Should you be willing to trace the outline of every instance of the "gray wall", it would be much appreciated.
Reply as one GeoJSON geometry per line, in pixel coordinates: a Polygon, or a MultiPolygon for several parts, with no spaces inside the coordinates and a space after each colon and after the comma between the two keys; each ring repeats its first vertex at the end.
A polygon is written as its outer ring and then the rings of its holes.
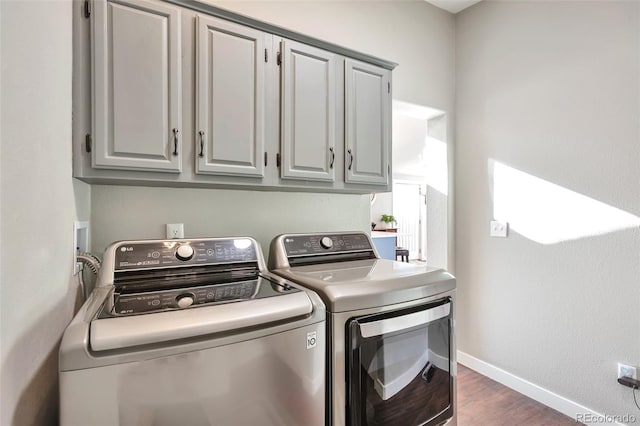
{"type": "MultiPolygon", "coordinates": [[[[457,16],[456,65],[457,119],[456,132],[456,260],[458,284],[458,349],[603,414],[637,414],[630,390],[616,383],[616,363],[620,361],[640,365],[640,233],[637,226],[618,229],[604,217],[591,217],[589,208],[573,214],[575,220],[590,217],[580,236],[554,243],[546,242],[530,232],[526,238],[513,227],[507,239],[490,239],[487,233],[494,212],[492,160],[530,175],[529,180],[540,183],[538,178],[587,197],[585,204],[596,206],[594,200],[640,217],[640,105],[640,4],[636,2],[511,2],[483,1],[457,16]],[[594,229],[606,224],[612,232],[589,232],[590,222],[594,229]]],[[[538,216],[528,218],[532,225],[556,226],[549,219],[555,208],[572,208],[558,199],[553,205],[539,205],[538,216]]],[[[544,204],[545,193],[531,195],[544,204]]],[[[568,220],[562,226],[573,226],[568,220]]]]}
{"type": "MultiPolygon", "coordinates": [[[[123,238],[164,238],[164,222],[184,222],[186,236],[212,235],[240,233],[255,236],[261,242],[266,256],[269,240],[278,233],[351,229],[370,230],[369,196],[306,194],[225,190],[190,190],[167,188],[161,190],[138,187],[107,187],[95,186],[92,195],[92,218],[93,250],[101,252],[108,243],[123,238]]],[[[299,2],[240,1],[236,2],[211,2],[218,6],[341,45],[399,63],[393,74],[393,98],[452,112],[454,97],[454,19],[452,15],[423,1],[340,2],[322,1],[299,2]]]]}
{"type": "Polygon", "coordinates": [[[0,247],[2,254],[0,269],[0,396],[0,425],[56,424],[57,420],[57,350],[62,333],[72,316],[76,301],[77,283],[72,277],[73,257],[73,219],[88,219],[89,187],[80,183],[74,185],[71,176],[71,28],[72,2],[56,1],[0,1],[0,60],[3,66],[0,81],[0,141],[2,145],[0,165],[1,222],[0,247]],[[80,201],[76,205],[76,191],[80,201]]]}
{"type": "Polygon", "coordinates": [[[91,219],[94,251],[101,252],[111,242],[123,239],[154,238],[165,238],[165,223],[185,223],[185,237],[230,236],[253,236],[260,242],[266,257],[272,237],[282,233],[326,231],[369,230],[369,195],[269,192],[198,189],[185,188],[177,189],[105,186],[93,186],[91,191],[92,203],[91,219]]]}

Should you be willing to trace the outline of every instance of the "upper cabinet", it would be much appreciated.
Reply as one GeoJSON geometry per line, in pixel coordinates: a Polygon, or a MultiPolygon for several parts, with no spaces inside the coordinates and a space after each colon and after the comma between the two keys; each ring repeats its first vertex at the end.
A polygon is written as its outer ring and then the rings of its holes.
{"type": "Polygon", "coordinates": [[[74,176],[91,183],[153,185],[362,193],[390,191],[391,134],[391,63],[193,0],[90,0],[90,20],[74,16],[74,176]]]}
{"type": "Polygon", "coordinates": [[[283,40],[280,47],[281,55],[281,102],[282,178],[304,179],[333,182],[335,178],[335,156],[336,142],[335,138],[336,94],[335,72],[336,62],[336,55],[326,51],[288,40],[283,40]]]}
{"type": "Polygon", "coordinates": [[[391,92],[390,81],[390,72],[385,69],[350,59],[345,59],[345,147],[346,165],[345,178],[346,182],[387,185],[389,179],[390,123],[391,92]]]}
{"type": "Polygon", "coordinates": [[[97,168],[149,170],[168,172],[180,172],[182,168],[181,155],[182,134],[181,51],[181,9],[164,3],[141,0],[117,1],[119,2],[99,2],[94,9],[93,34],[93,133],[92,165],[97,168]]]}
{"type": "Polygon", "coordinates": [[[265,142],[265,58],[265,39],[272,37],[262,32],[219,19],[198,15],[196,23],[196,133],[197,173],[207,173],[225,175],[254,176],[262,177],[264,173],[263,157],[265,142]]]}

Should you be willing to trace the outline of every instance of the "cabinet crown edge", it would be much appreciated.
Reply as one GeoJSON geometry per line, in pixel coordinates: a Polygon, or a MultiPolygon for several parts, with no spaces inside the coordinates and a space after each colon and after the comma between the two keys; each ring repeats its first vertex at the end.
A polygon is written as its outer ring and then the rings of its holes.
{"type": "Polygon", "coordinates": [[[312,46],[381,67],[388,70],[393,70],[398,64],[394,62],[383,59],[322,40],[275,25],[215,6],[195,0],[162,0],[162,1],[220,18],[288,39],[304,43],[308,45],[312,46]]]}

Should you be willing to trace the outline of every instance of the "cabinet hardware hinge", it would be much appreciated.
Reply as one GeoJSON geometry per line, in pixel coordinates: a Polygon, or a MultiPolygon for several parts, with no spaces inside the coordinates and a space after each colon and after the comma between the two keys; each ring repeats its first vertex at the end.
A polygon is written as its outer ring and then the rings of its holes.
{"type": "Polygon", "coordinates": [[[264,152],[264,162],[265,168],[268,164],[268,156],[267,152],[264,152]]]}
{"type": "Polygon", "coordinates": [[[276,164],[277,168],[280,168],[281,164],[281,158],[280,153],[277,153],[276,158],[276,164]]]}
{"type": "Polygon", "coordinates": [[[89,18],[91,14],[91,5],[90,0],[85,0],[84,3],[84,16],[85,18],[89,18]]]}
{"type": "Polygon", "coordinates": [[[281,52],[278,52],[277,55],[277,65],[280,66],[281,64],[281,52]]]}
{"type": "Polygon", "coordinates": [[[264,54],[264,58],[265,62],[268,62],[268,50],[265,48],[264,54]]]}
{"type": "Polygon", "coordinates": [[[87,153],[90,153],[91,151],[91,136],[90,134],[86,134],[85,139],[85,149],[87,153]]]}

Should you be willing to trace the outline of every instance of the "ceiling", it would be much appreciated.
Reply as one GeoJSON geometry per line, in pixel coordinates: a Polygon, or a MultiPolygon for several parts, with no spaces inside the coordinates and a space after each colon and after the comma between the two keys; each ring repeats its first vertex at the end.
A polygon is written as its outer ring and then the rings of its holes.
{"type": "Polygon", "coordinates": [[[477,3],[482,0],[425,0],[428,2],[440,8],[448,11],[455,14],[477,3]]]}

